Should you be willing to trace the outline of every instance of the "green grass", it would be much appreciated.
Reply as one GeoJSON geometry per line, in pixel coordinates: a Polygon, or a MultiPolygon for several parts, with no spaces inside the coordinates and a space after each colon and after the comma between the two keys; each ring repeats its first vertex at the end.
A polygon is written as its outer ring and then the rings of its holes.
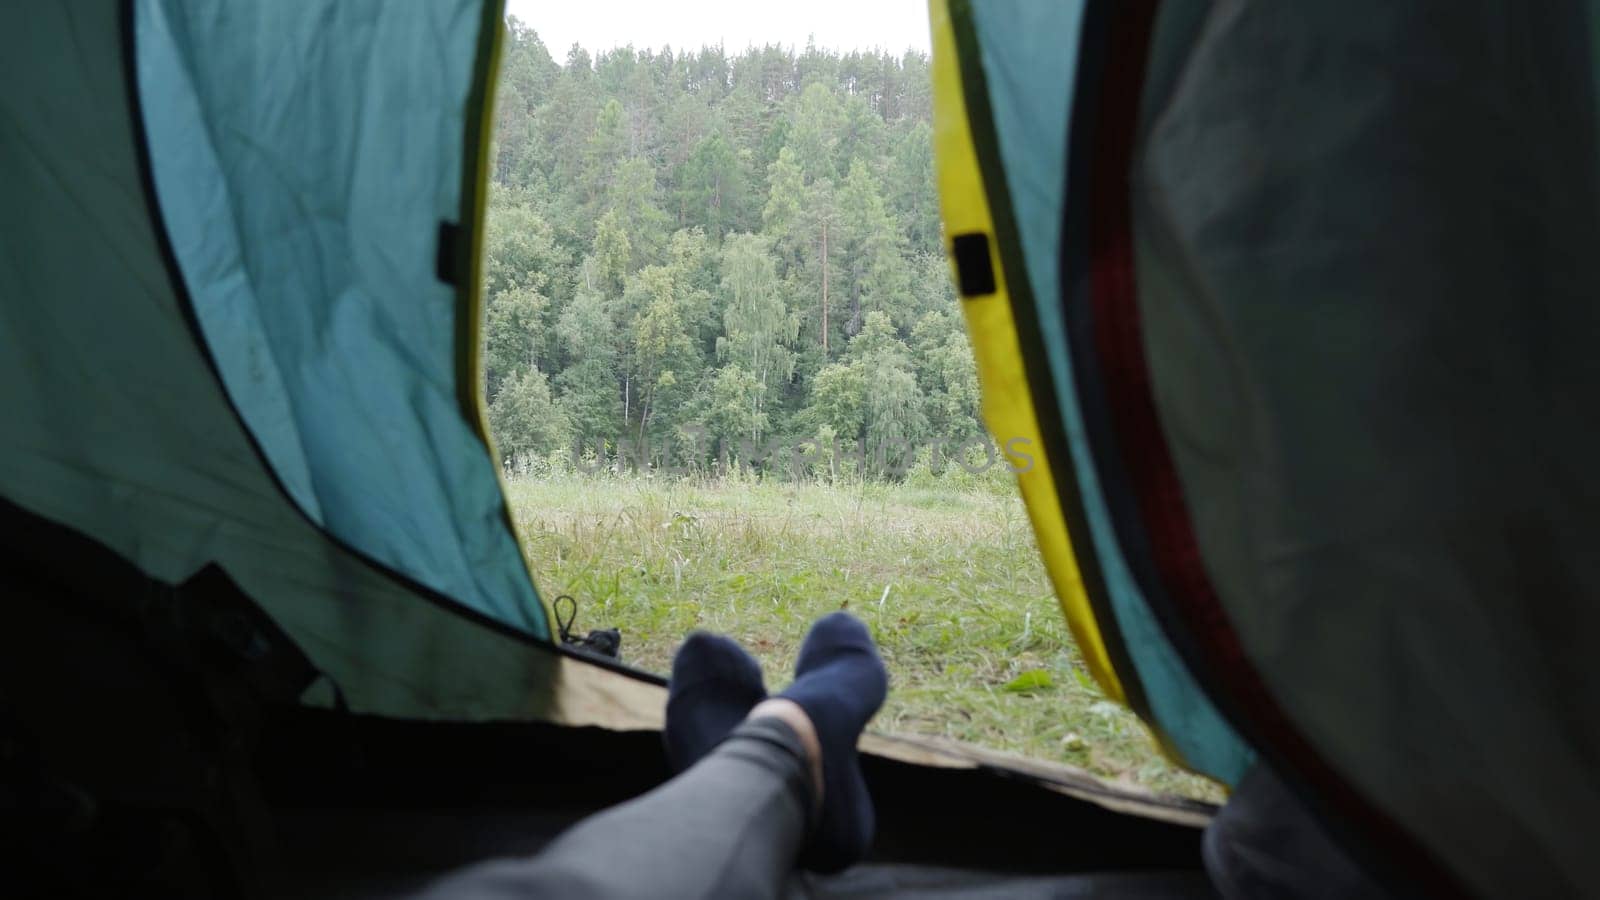
{"type": "Polygon", "coordinates": [[[641,477],[514,478],[508,485],[512,506],[544,597],[571,594],[580,602],[578,628],[620,627],[627,663],[664,674],[681,639],[695,628],[730,634],[762,660],[770,687],[787,683],[798,645],[812,619],[833,610],[848,609],[870,625],[892,676],[890,699],[872,727],[880,731],[944,737],[1079,766],[1108,779],[1129,781],[1163,792],[1216,800],[1217,788],[1166,763],[1135,716],[1103,698],[1084,669],[1038,556],[1022,504],[1011,490],[978,487],[863,485],[846,487],[739,480],[700,482],[641,477]]]}

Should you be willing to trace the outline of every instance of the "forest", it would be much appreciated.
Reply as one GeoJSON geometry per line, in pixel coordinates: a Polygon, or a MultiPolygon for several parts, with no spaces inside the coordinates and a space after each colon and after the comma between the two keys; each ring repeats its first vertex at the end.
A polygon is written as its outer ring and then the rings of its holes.
{"type": "Polygon", "coordinates": [[[932,155],[928,59],[923,55],[782,48],[617,49],[592,55],[575,45],[558,61],[530,27],[510,19],[497,91],[484,266],[484,384],[491,425],[501,457],[524,468],[564,458],[625,458],[635,465],[711,467],[730,458],[759,463],[763,448],[804,447],[832,473],[852,465],[862,474],[902,473],[910,448],[958,444],[980,436],[976,372],[942,249],[932,155]]]}

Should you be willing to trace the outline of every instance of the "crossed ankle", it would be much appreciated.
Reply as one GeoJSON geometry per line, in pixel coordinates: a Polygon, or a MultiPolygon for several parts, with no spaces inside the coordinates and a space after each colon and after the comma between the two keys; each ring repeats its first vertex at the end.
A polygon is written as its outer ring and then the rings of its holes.
{"type": "Polygon", "coordinates": [[[807,762],[814,812],[822,809],[824,788],[822,748],[813,722],[800,705],[786,698],[774,697],[762,701],[752,708],[746,719],[774,718],[790,727],[798,737],[807,762]]]}

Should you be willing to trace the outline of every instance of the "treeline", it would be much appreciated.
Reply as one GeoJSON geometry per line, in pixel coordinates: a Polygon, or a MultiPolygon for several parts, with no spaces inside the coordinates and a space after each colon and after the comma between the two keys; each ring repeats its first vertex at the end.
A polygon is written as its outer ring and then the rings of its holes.
{"type": "Polygon", "coordinates": [[[811,442],[895,448],[977,436],[977,379],[942,252],[931,149],[929,75],[926,56],[761,48],[730,55],[718,47],[683,53],[625,48],[592,56],[575,45],[558,64],[532,30],[511,19],[498,92],[486,253],[485,384],[497,446],[507,459],[542,459],[583,446],[615,453],[622,445],[656,463],[699,465],[732,446],[811,442]]]}

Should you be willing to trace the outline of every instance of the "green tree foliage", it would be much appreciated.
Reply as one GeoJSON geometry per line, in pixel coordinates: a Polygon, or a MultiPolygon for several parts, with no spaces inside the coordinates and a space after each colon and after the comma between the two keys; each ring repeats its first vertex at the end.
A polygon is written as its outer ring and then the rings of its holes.
{"type": "Polygon", "coordinates": [[[613,217],[628,238],[631,249],[630,270],[641,268],[658,257],[668,238],[669,217],[657,204],[658,185],[655,170],[647,159],[632,158],[619,165],[610,177],[607,215],[613,217]]]}
{"type": "Polygon", "coordinates": [[[710,236],[717,239],[738,228],[749,216],[750,192],[744,169],[732,145],[719,133],[714,133],[698,141],[682,165],[677,178],[680,226],[700,226],[710,236]]]}
{"type": "Polygon", "coordinates": [[[834,179],[838,173],[836,154],[846,119],[836,90],[825,84],[813,82],[791,104],[789,115],[791,125],[785,146],[792,151],[807,183],[834,179]]]}
{"type": "Polygon", "coordinates": [[[778,244],[787,268],[800,266],[807,257],[809,246],[809,229],[804,221],[807,207],[806,185],[802,171],[792,150],[784,146],[768,169],[768,196],[762,215],[762,227],[778,244]]]}
{"type": "Polygon", "coordinates": [[[509,192],[489,212],[487,217],[485,259],[486,292],[490,295],[519,288],[544,290],[554,277],[570,264],[556,241],[553,230],[525,193],[509,192]]]}
{"type": "Polygon", "coordinates": [[[846,274],[850,316],[846,331],[852,334],[859,331],[865,314],[872,311],[886,312],[899,326],[909,326],[915,305],[907,302],[911,295],[904,237],[891,215],[883,198],[879,181],[864,161],[856,160],[852,165],[841,195],[842,243],[850,268],[846,274]]]}
{"type": "Polygon", "coordinates": [[[725,334],[717,339],[717,357],[731,361],[753,376],[757,386],[754,401],[756,412],[762,412],[768,394],[789,381],[795,370],[795,357],[791,349],[798,336],[799,320],[788,309],[782,296],[774,259],[768,251],[765,239],[754,235],[734,235],[725,243],[721,269],[721,285],[725,298],[723,321],[725,334]]]}
{"type": "Polygon", "coordinates": [[[586,196],[586,201],[592,206],[607,196],[616,169],[626,156],[628,145],[624,108],[616,98],[611,98],[601,109],[585,142],[581,184],[586,196]]]}
{"type": "Polygon", "coordinates": [[[558,319],[557,331],[563,352],[564,366],[554,379],[563,406],[580,438],[604,440],[620,436],[622,421],[616,347],[613,337],[615,325],[605,300],[596,291],[582,289],[558,319]]]}
{"type": "Polygon", "coordinates": [[[975,434],[980,399],[975,360],[967,334],[955,317],[947,313],[935,311],[922,316],[913,329],[911,346],[914,358],[922,361],[918,368],[919,385],[927,399],[926,410],[930,427],[935,433],[955,441],[964,440],[975,434]]]}
{"type": "Polygon", "coordinates": [[[899,136],[894,148],[889,168],[889,198],[908,245],[913,248],[936,248],[941,232],[932,147],[931,127],[926,122],[918,122],[899,136]]]}
{"type": "Polygon", "coordinates": [[[850,342],[848,353],[851,365],[858,368],[865,383],[864,436],[869,446],[888,451],[895,447],[906,448],[929,437],[924,402],[925,398],[913,366],[911,349],[900,338],[890,316],[880,310],[867,313],[863,328],[850,342]]]}
{"type": "Polygon", "coordinates": [[[499,452],[508,459],[529,458],[566,450],[571,446],[572,434],[568,419],[563,409],[553,400],[548,379],[538,368],[529,368],[511,376],[502,387],[489,408],[489,418],[499,452]]]}
{"type": "Polygon", "coordinates": [[[703,419],[706,435],[729,452],[747,442],[753,444],[759,442],[762,434],[769,426],[769,418],[759,410],[757,400],[760,389],[756,377],[735,363],[717,371],[711,385],[703,419]]]}
{"type": "Polygon", "coordinates": [[[689,320],[695,304],[677,271],[671,266],[649,266],[630,281],[624,304],[637,310],[632,319],[631,363],[625,383],[625,413],[637,426],[640,440],[648,444],[653,426],[660,431],[662,406],[667,406],[669,417],[673,407],[679,405],[686,379],[704,367],[689,334],[689,320]]]}
{"type": "Polygon", "coordinates": [[[820,370],[814,378],[808,404],[804,414],[806,422],[820,435],[825,428],[831,437],[846,441],[855,441],[861,439],[867,390],[866,373],[861,365],[831,364],[820,370]]]}
{"type": "Polygon", "coordinates": [[[496,293],[488,306],[484,332],[485,375],[488,393],[492,396],[497,393],[502,382],[514,378],[521,372],[538,368],[542,358],[547,358],[545,315],[549,306],[548,299],[532,288],[517,287],[496,293]]]}
{"type": "Polygon", "coordinates": [[[622,295],[634,258],[633,244],[626,224],[618,212],[614,210],[608,212],[597,222],[592,251],[586,263],[584,275],[584,285],[608,297],[616,298],[622,295]]]}
{"type": "Polygon", "coordinates": [[[666,460],[710,463],[718,449],[780,441],[878,445],[964,439],[980,432],[976,375],[941,244],[931,145],[929,70],[924,56],[763,47],[731,55],[721,48],[550,52],[528,25],[510,20],[497,102],[484,268],[485,388],[498,445],[508,458],[544,455],[567,444],[646,447],[653,462],[666,460]]]}

